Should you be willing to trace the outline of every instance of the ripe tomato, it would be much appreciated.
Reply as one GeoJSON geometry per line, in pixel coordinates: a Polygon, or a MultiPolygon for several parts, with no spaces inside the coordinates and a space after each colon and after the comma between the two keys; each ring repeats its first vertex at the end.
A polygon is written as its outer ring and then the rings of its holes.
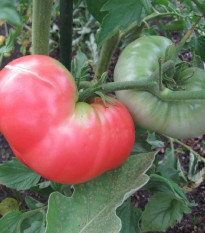
{"type": "Polygon", "coordinates": [[[0,73],[0,130],[5,136],[16,156],[26,165],[47,179],[66,184],[74,184],[87,181],[99,175],[108,170],[115,168],[123,163],[130,153],[134,143],[135,134],[133,121],[127,109],[117,100],[111,99],[117,106],[108,103],[106,108],[101,99],[97,98],[92,99],[90,103],[78,102],[78,95],[75,83],[71,74],[57,61],[49,57],[41,55],[30,55],[15,60],[8,64],[0,73]]]}
{"type": "MultiPolygon", "coordinates": [[[[205,132],[205,122],[204,118],[205,114],[205,100],[182,100],[176,101],[172,100],[168,101],[164,101],[158,97],[147,91],[125,90],[116,92],[118,98],[129,110],[136,123],[142,127],[176,138],[189,138],[199,136],[205,132]]],[[[149,77],[159,68],[158,61],[159,58],[165,59],[165,53],[168,46],[173,44],[170,40],[164,37],[158,36],[146,36],[138,39],[127,46],[120,56],[114,71],[114,81],[135,81],[144,79],[149,77]]],[[[191,67],[182,71],[181,73],[176,73],[174,78],[181,79],[181,86],[187,91],[205,90],[205,71],[198,68],[191,67]],[[183,78],[189,73],[190,78],[183,78]]],[[[168,89],[164,88],[166,92],[168,89]]]]}

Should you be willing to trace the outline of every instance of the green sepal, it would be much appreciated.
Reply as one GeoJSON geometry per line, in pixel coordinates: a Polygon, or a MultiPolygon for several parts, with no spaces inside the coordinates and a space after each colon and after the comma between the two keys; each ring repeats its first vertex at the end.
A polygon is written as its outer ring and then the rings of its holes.
{"type": "Polygon", "coordinates": [[[101,92],[100,91],[96,91],[95,94],[101,97],[102,100],[105,107],[109,107],[108,106],[106,103],[106,101],[112,105],[114,106],[118,106],[114,103],[107,97],[101,92]]]}

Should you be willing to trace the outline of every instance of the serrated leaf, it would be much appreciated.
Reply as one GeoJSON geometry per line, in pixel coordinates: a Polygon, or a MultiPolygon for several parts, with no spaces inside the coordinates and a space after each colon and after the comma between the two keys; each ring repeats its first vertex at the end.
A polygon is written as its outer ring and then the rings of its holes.
{"type": "Polygon", "coordinates": [[[140,0],[140,1],[144,8],[147,14],[151,14],[152,12],[150,0],[140,0]]]}
{"type": "Polygon", "coordinates": [[[22,217],[23,213],[19,211],[13,211],[11,212],[10,212],[3,216],[0,220],[0,225],[1,233],[16,233],[16,228],[18,224],[18,223],[22,217]]]}
{"type": "Polygon", "coordinates": [[[86,0],[86,1],[88,8],[89,12],[93,15],[95,19],[99,21],[101,24],[104,17],[107,13],[108,12],[102,12],[101,9],[104,4],[110,0],[97,0],[99,1],[93,0],[86,0]]]}
{"type": "Polygon", "coordinates": [[[110,0],[106,3],[105,3],[101,9],[101,11],[109,12],[103,19],[101,29],[97,39],[98,39],[98,46],[101,46],[105,40],[109,39],[111,37],[119,30],[126,30],[130,24],[136,21],[140,24],[141,19],[142,5],[140,1],[132,0],[125,0],[127,1],[121,0],[110,0]]]}
{"type": "Polygon", "coordinates": [[[153,132],[154,133],[148,133],[148,136],[146,140],[152,147],[150,148],[154,149],[160,147],[164,147],[164,142],[162,142],[160,138],[153,132]]]}
{"type": "Polygon", "coordinates": [[[15,26],[19,26],[21,23],[21,21],[16,9],[16,7],[14,3],[16,2],[12,0],[1,0],[0,3],[0,19],[9,23],[15,26]]]}
{"type": "Polygon", "coordinates": [[[117,210],[117,214],[120,218],[122,222],[122,228],[120,232],[121,233],[141,233],[140,226],[139,228],[139,223],[142,213],[141,209],[134,207],[132,203],[130,198],[122,204],[117,210]]]}
{"type": "Polygon", "coordinates": [[[156,174],[152,174],[149,181],[144,188],[147,189],[148,189],[152,192],[164,192],[172,194],[174,194],[175,197],[179,199],[183,199],[184,201],[188,203],[188,201],[181,188],[177,184],[170,180],[166,178],[156,174]]]}
{"type": "Polygon", "coordinates": [[[179,184],[182,182],[185,184],[187,184],[187,180],[185,176],[183,171],[182,170],[179,159],[177,157],[173,151],[168,150],[167,149],[163,159],[159,165],[157,171],[158,172],[164,177],[173,181],[179,184]]]}
{"type": "Polygon", "coordinates": [[[121,229],[121,222],[116,214],[116,210],[123,202],[127,198],[147,182],[149,178],[145,173],[152,163],[154,158],[154,152],[136,155],[134,156],[130,156],[124,164],[115,170],[109,171],[98,177],[84,184],[76,185],[74,193],[72,197],[66,197],[59,193],[52,193],[49,199],[49,203],[47,217],[48,222],[47,224],[46,233],[55,233],[60,230],[63,233],[79,232],[88,233],[108,233],[106,232],[118,233],[121,229]]]}
{"type": "Polygon", "coordinates": [[[156,231],[161,231],[165,232],[169,227],[173,227],[175,225],[176,221],[181,221],[182,218],[184,213],[191,213],[190,209],[184,201],[182,200],[177,199],[174,195],[170,193],[158,192],[153,195],[149,200],[148,204],[146,205],[145,210],[142,215],[142,230],[143,232],[156,231]]]}
{"type": "Polygon", "coordinates": [[[22,164],[18,159],[14,158],[13,157],[12,161],[6,161],[1,164],[0,165],[0,184],[2,184],[10,188],[11,188],[18,190],[25,190],[35,185],[39,182],[40,178],[40,176],[29,168],[22,164]]]}

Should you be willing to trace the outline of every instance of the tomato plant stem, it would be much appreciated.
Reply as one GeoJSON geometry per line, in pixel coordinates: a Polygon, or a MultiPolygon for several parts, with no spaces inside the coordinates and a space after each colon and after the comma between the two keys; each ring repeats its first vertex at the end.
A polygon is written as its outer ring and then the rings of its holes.
{"type": "Polygon", "coordinates": [[[32,26],[32,53],[35,54],[49,55],[49,37],[50,27],[51,15],[53,0],[33,0],[33,7],[32,26]]]}
{"type": "Polygon", "coordinates": [[[120,40],[119,31],[116,33],[104,43],[101,50],[99,59],[97,65],[95,75],[95,79],[100,79],[101,75],[108,70],[110,62],[120,40]]]}
{"type": "Polygon", "coordinates": [[[60,3],[60,59],[62,64],[69,70],[71,70],[72,50],[72,33],[73,13],[73,0],[61,0],[60,3]]]}

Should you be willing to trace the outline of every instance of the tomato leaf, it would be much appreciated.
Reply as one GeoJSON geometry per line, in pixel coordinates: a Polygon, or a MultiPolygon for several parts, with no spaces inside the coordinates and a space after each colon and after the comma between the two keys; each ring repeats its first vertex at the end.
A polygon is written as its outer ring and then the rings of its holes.
{"type": "Polygon", "coordinates": [[[88,182],[75,186],[75,190],[72,197],[66,197],[61,194],[56,192],[52,193],[49,199],[47,218],[48,222],[47,224],[46,233],[56,232],[60,229],[64,229],[64,231],[68,233],[75,232],[85,232],[83,233],[97,232],[108,233],[106,232],[118,233],[121,229],[121,222],[119,218],[116,214],[116,209],[130,196],[147,182],[149,178],[145,173],[152,163],[154,158],[155,153],[151,152],[149,153],[130,156],[124,164],[115,170],[109,171],[98,177],[88,182]]]}
{"type": "Polygon", "coordinates": [[[170,180],[156,174],[152,174],[149,181],[144,188],[149,190],[155,194],[150,198],[148,203],[145,208],[145,210],[142,214],[142,232],[155,231],[166,231],[170,227],[174,226],[177,221],[181,221],[184,213],[189,213],[191,212],[189,207],[192,205],[187,199],[181,188],[177,184],[170,180]]]}
{"type": "Polygon", "coordinates": [[[159,165],[157,171],[158,172],[164,177],[169,179],[177,183],[178,184],[182,183],[187,184],[187,180],[184,174],[184,173],[181,168],[180,162],[178,158],[173,151],[168,150],[167,149],[163,159],[159,165]]]}
{"type": "Polygon", "coordinates": [[[175,225],[176,221],[181,221],[182,218],[184,213],[189,213],[191,212],[187,205],[183,200],[179,199],[171,193],[158,192],[153,195],[149,200],[148,204],[146,206],[145,210],[142,215],[142,230],[143,232],[156,231],[165,231],[169,228],[167,227],[172,227],[175,225]]]}
{"type": "Polygon", "coordinates": [[[13,0],[7,1],[9,0],[1,0],[0,3],[0,19],[9,23],[15,26],[19,26],[21,23],[20,17],[19,16],[16,10],[15,1],[13,0]]]}
{"type": "Polygon", "coordinates": [[[19,211],[14,211],[10,212],[3,216],[0,220],[0,225],[1,233],[16,233],[16,228],[19,222],[23,215],[23,213],[19,211]]]}
{"type": "Polygon", "coordinates": [[[15,158],[14,157],[12,161],[7,161],[3,162],[0,166],[0,184],[2,184],[10,188],[12,188],[18,190],[25,190],[35,185],[39,182],[40,178],[40,176],[29,168],[22,164],[18,159],[15,158]]]}
{"type": "Polygon", "coordinates": [[[108,12],[102,12],[101,9],[104,4],[110,0],[97,0],[99,1],[93,0],[86,0],[87,5],[89,12],[93,15],[95,19],[99,21],[101,24],[104,17],[107,13],[108,12]]]}
{"type": "Polygon", "coordinates": [[[110,12],[104,16],[102,23],[102,26],[100,32],[98,36],[98,46],[101,46],[105,40],[109,39],[111,37],[119,30],[126,30],[129,25],[135,21],[137,21],[140,25],[142,8],[143,7],[140,1],[132,0],[125,0],[127,1],[121,0],[110,0],[106,3],[105,3],[101,9],[101,11],[106,12],[110,12]]]}
{"type": "Polygon", "coordinates": [[[122,222],[122,228],[120,232],[121,233],[141,233],[141,231],[139,225],[139,221],[141,217],[142,213],[141,209],[134,207],[132,203],[130,198],[122,204],[117,210],[117,214],[120,218],[122,222]]]}
{"type": "Polygon", "coordinates": [[[195,44],[196,54],[200,56],[203,61],[205,61],[205,53],[204,49],[205,45],[205,36],[198,36],[200,37],[196,38],[195,44]]]}

